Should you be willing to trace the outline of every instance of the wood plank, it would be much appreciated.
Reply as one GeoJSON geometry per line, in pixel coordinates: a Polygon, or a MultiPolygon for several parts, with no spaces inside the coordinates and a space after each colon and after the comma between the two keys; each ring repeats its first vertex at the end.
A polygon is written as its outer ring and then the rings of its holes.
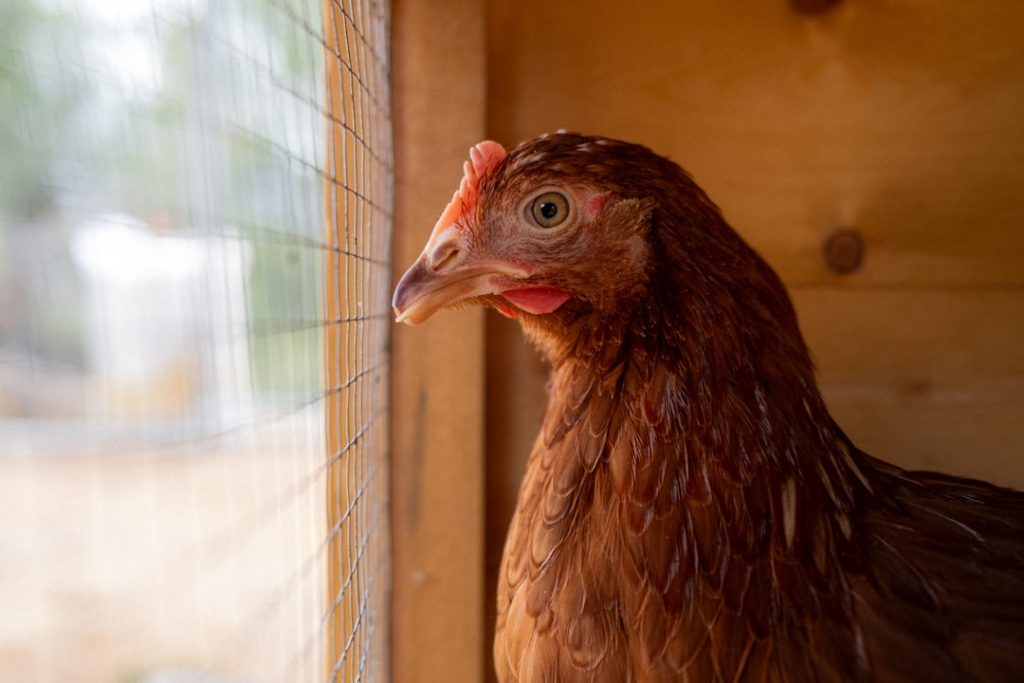
{"type": "MultiPolygon", "coordinates": [[[[484,636],[483,553],[484,340],[483,311],[443,312],[420,328],[396,327],[393,339],[393,478],[392,495],[394,560],[393,597],[393,680],[399,683],[414,681],[483,681],[484,636]]],[[[393,9],[393,58],[396,183],[396,210],[393,254],[395,282],[420,252],[432,226],[459,181],[468,147],[484,138],[484,63],[471,57],[484,53],[483,5],[467,0],[422,1],[396,0],[393,9]]]]}
{"type": "Polygon", "coordinates": [[[839,423],[861,449],[875,456],[909,469],[930,470],[980,479],[1002,486],[1024,490],[1024,474],[1020,462],[1024,446],[1024,401],[975,401],[965,400],[947,403],[933,399],[897,396],[881,399],[872,392],[866,396],[848,395],[843,390],[830,389],[826,392],[830,410],[839,423]]]}
{"type": "Polygon", "coordinates": [[[820,374],[820,385],[835,418],[860,447],[874,455],[909,468],[922,468],[987,479],[999,484],[1024,488],[1024,352],[1024,292],[898,291],[861,292],[823,289],[799,289],[793,293],[800,321],[820,374]]]}
{"type": "Polygon", "coordinates": [[[388,298],[391,216],[391,169],[386,100],[376,99],[387,65],[367,58],[368,51],[388,46],[367,43],[378,36],[371,28],[383,17],[359,14],[337,2],[324,2],[326,94],[329,119],[325,128],[325,208],[324,293],[326,326],[324,331],[325,445],[325,532],[326,587],[324,669],[328,682],[389,678],[390,502],[388,394],[386,379],[389,369],[386,344],[390,329],[388,298]]]}
{"type": "Polygon", "coordinates": [[[546,3],[539,0],[491,0],[489,18],[489,133],[507,144],[562,127],[639,141],[683,164],[723,209],[734,226],[770,259],[789,283],[857,286],[1024,287],[1024,134],[1024,4],[1001,0],[953,3],[942,0],[844,2],[822,18],[806,17],[790,10],[787,2],[648,2],[640,12],[628,3],[602,3],[582,12],[571,3],[546,3]],[[864,234],[868,247],[863,271],[850,278],[830,274],[821,256],[823,240],[838,226],[853,226],[864,234]]]}
{"type": "MultiPolygon", "coordinates": [[[[358,547],[355,515],[344,513],[351,508],[360,475],[356,450],[362,446],[352,439],[360,424],[358,387],[346,380],[359,370],[352,323],[327,323],[324,332],[325,442],[325,505],[326,575],[325,614],[326,642],[324,662],[325,680],[348,682],[358,658],[349,655],[359,651],[357,641],[362,634],[355,621],[358,610],[358,597],[351,579],[360,569],[354,559],[358,547]]],[[[325,243],[332,247],[324,252],[325,319],[331,321],[348,319],[352,302],[361,291],[353,288],[353,263],[346,253],[350,250],[349,233],[358,226],[349,225],[350,198],[332,177],[343,183],[355,180],[350,178],[355,147],[351,143],[351,134],[333,120],[355,121],[356,117],[349,110],[352,93],[350,78],[337,54],[342,52],[347,27],[339,7],[324,1],[323,7],[327,46],[325,52],[326,89],[331,122],[326,126],[327,150],[324,161],[327,172],[324,182],[325,218],[325,243]]]]}

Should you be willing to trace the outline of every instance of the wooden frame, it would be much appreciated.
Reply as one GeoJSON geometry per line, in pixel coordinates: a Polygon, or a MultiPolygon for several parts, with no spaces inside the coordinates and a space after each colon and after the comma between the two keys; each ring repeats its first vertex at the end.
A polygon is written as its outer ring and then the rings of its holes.
{"type": "Polygon", "coordinates": [[[387,63],[375,50],[382,48],[381,14],[387,7],[356,8],[350,3],[326,0],[321,4],[324,15],[326,118],[324,278],[325,311],[324,358],[325,414],[325,563],[324,670],[327,681],[382,680],[390,679],[390,607],[389,452],[389,406],[387,341],[391,330],[384,290],[391,280],[388,265],[391,182],[389,161],[387,63]]]}
{"type": "MultiPolygon", "coordinates": [[[[392,678],[396,683],[411,681],[480,681],[484,679],[484,647],[489,647],[484,628],[483,508],[484,484],[484,312],[478,309],[445,313],[421,328],[394,328],[392,371],[392,526],[393,533],[392,678]]],[[[420,1],[396,0],[392,16],[396,196],[393,253],[394,283],[419,254],[432,226],[458,182],[469,147],[485,137],[484,3],[467,0],[420,1]]]]}

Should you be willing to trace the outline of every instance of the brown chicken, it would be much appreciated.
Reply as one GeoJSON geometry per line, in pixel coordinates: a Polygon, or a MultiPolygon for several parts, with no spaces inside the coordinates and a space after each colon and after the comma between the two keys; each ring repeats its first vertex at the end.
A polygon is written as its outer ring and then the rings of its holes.
{"type": "Polygon", "coordinates": [[[515,318],[552,365],[548,408],[526,470],[499,577],[497,630],[494,652],[499,679],[504,682],[825,681],[1024,681],[1024,494],[976,481],[894,467],[860,452],[832,420],[817,388],[811,362],[786,291],[773,270],[727,225],[717,208],[680,167],[639,145],[561,132],[522,144],[508,152],[490,140],[473,148],[461,186],[436,225],[426,248],[395,289],[397,320],[417,324],[443,307],[478,302],[515,318]]]}

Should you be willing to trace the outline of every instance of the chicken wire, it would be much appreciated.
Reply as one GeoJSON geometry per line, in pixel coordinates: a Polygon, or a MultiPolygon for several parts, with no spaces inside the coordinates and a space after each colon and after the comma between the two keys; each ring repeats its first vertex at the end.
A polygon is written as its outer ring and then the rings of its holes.
{"type": "Polygon", "coordinates": [[[0,525],[0,680],[139,683],[386,680],[389,585],[386,352],[392,183],[387,3],[352,0],[5,0],[0,5],[0,525]]]}

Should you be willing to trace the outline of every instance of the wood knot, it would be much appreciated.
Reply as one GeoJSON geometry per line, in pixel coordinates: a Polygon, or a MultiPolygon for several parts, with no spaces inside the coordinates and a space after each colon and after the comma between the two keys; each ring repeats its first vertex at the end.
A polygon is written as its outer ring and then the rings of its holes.
{"type": "Polygon", "coordinates": [[[865,241],[858,231],[850,229],[839,229],[832,233],[826,240],[824,246],[824,257],[827,265],[831,271],[840,274],[849,274],[859,270],[863,262],[865,253],[865,241]]]}

